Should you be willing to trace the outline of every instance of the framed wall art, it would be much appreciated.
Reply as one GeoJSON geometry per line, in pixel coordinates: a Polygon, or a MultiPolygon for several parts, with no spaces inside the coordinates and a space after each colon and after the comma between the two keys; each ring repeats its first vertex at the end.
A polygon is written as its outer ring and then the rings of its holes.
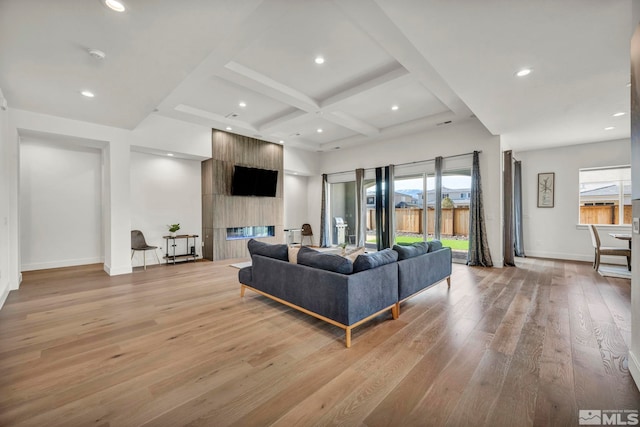
{"type": "Polygon", "coordinates": [[[537,208],[554,208],[554,195],[555,173],[552,172],[548,173],[538,173],[538,193],[537,208]]]}

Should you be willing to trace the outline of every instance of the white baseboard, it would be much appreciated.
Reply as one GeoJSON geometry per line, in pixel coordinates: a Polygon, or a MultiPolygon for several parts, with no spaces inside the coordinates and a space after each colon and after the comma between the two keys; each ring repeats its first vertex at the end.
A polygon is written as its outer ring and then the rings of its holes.
{"type": "Polygon", "coordinates": [[[637,387],[640,388],[640,363],[638,359],[632,351],[629,351],[629,359],[628,364],[631,375],[634,380],[637,387]]]}
{"type": "Polygon", "coordinates": [[[105,263],[103,268],[106,273],[110,276],[128,274],[132,273],[132,268],[130,265],[126,266],[116,267],[112,267],[108,265],[105,263]]]}
{"type": "Polygon", "coordinates": [[[38,263],[24,264],[21,267],[21,271],[32,271],[37,270],[57,268],[75,266],[101,263],[105,262],[103,257],[92,257],[94,258],[75,259],[45,262],[38,263]]]}
{"type": "MultiPolygon", "coordinates": [[[[541,258],[543,258],[576,261],[593,262],[594,260],[594,255],[590,255],[574,254],[554,252],[525,250],[526,256],[541,258]]],[[[624,257],[616,256],[603,256],[600,263],[607,264],[627,265],[624,257]]]]}
{"type": "Polygon", "coordinates": [[[0,309],[2,308],[9,294],[10,290],[8,284],[7,283],[7,287],[4,289],[3,290],[1,295],[0,293],[0,309]]]}

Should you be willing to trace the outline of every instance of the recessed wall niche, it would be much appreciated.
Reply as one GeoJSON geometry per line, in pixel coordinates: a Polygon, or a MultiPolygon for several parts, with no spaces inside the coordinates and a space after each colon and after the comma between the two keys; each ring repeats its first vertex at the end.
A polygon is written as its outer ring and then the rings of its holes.
{"type": "Polygon", "coordinates": [[[212,158],[202,162],[202,219],[203,258],[211,260],[218,260],[248,257],[247,239],[228,239],[227,230],[249,227],[273,227],[273,236],[256,238],[261,241],[277,243],[282,241],[284,233],[283,219],[284,215],[283,190],[284,171],[283,166],[283,146],[253,138],[213,129],[212,134],[212,158]],[[231,196],[233,169],[235,165],[263,169],[278,170],[276,197],[231,196]]]}

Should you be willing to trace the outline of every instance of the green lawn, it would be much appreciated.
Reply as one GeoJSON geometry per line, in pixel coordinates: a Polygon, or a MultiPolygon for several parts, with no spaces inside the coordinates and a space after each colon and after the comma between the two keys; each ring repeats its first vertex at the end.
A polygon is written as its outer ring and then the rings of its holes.
{"type": "MultiPolygon", "coordinates": [[[[467,240],[447,239],[441,239],[443,246],[448,247],[455,250],[468,250],[469,246],[469,242],[467,240]]],[[[422,237],[406,236],[396,236],[396,243],[401,244],[412,243],[422,241],[422,237]]],[[[375,239],[371,240],[367,240],[368,243],[375,243],[375,239]]]]}

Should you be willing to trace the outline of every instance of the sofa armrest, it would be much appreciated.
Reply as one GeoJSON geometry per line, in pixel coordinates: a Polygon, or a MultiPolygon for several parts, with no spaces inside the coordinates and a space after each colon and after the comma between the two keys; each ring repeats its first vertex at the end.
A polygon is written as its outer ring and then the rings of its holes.
{"type": "Polygon", "coordinates": [[[240,283],[250,286],[252,286],[252,270],[253,270],[252,266],[247,266],[249,267],[244,267],[239,270],[238,275],[238,279],[240,283]]]}
{"type": "Polygon", "coordinates": [[[398,262],[399,280],[399,300],[403,300],[420,291],[450,276],[452,272],[452,256],[450,248],[444,246],[444,248],[422,255],[412,258],[403,260],[398,262]]]}

